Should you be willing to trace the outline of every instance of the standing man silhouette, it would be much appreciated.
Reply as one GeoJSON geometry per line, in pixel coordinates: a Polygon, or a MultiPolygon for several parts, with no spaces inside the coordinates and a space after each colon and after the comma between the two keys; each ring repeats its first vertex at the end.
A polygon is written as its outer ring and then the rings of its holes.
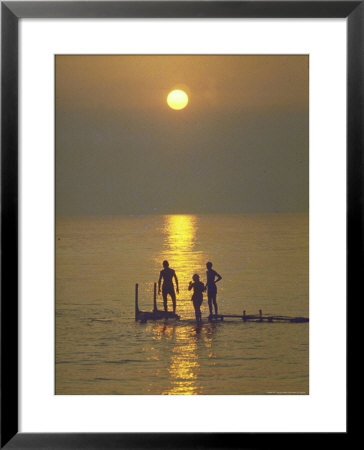
{"type": "Polygon", "coordinates": [[[167,312],[168,311],[167,304],[167,295],[169,294],[172,299],[173,309],[173,313],[176,314],[176,296],[174,288],[173,279],[174,277],[176,284],[176,290],[179,294],[178,280],[175,271],[169,267],[169,263],[166,260],[162,262],[164,269],[160,271],[160,276],[158,282],[158,293],[160,296],[161,290],[160,288],[162,279],[163,279],[162,292],[164,306],[164,310],[167,312]]]}
{"type": "Polygon", "coordinates": [[[212,265],[211,261],[206,263],[207,271],[206,273],[207,277],[206,289],[207,288],[208,303],[210,315],[211,316],[213,315],[212,304],[214,305],[215,313],[216,316],[218,313],[218,309],[216,299],[217,294],[217,290],[216,283],[222,279],[222,278],[216,271],[212,269],[212,265]]]}

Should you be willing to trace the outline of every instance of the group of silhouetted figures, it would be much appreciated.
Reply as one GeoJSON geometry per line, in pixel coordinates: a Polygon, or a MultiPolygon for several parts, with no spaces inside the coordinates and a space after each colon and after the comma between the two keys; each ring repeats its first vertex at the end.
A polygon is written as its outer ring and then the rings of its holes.
{"type": "MultiPolygon", "coordinates": [[[[211,261],[206,263],[207,270],[206,275],[207,279],[206,284],[200,281],[200,278],[198,274],[194,274],[188,286],[188,290],[193,290],[192,300],[195,312],[197,322],[201,322],[201,310],[200,310],[203,300],[203,292],[207,291],[209,311],[209,318],[212,318],[214,305],[215,315],[218,315],[218,308],[216,299],[217,295],[217,290],[216,283],[223,278],[213,269],[211,261]]],[[[160,271],[160,276],[158,282],[158,294],[162,293],[164,306],[164,310],[168,312],[167,303],[167,296],[170,295],[173,306],[173,313],[176,313],[176,295],[174,287],[173,279],[175,280],[177,293],[179,293],[179,289],[178,280],[175,271],[169,267],[168,261],[163,261],[163,265],[164,269],[160,271]],[[163,279],[162,290],[161,292],[161,283],[163,279]]]]}

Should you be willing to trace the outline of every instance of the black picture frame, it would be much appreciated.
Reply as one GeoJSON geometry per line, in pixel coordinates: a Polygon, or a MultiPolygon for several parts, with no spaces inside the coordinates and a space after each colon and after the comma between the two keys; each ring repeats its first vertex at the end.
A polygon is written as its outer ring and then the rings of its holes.
{"type": "MultiPolygon", "coordinates": [[[[272,441],[278,440],[280,447],[288,447],[299,439],[300,445],[305,445],[314,436],[315,444],[327,443],[327,433],[304,433],[299,436],[295,433],[54,433],[18,433],[18,246],[18,56],[19,52],[18,23],[20,18],[347,18],[347,24],[347,246],[347,312],[351,301],[362,298],[363,248],[363,206],[364,92],[364,1],[254,1],[85,1],[50,1],[7,1],[1,2],[1,62],[2,68],[1,93],[1,323],[1,448],[16,449],[104,449],[171,448],[176,449],[189,448],[202,449],[253,448],[270,447],[272,441]]],[[[336,442],[349,437],[349,426],[346,433],[334,433],[336,442]]]]}

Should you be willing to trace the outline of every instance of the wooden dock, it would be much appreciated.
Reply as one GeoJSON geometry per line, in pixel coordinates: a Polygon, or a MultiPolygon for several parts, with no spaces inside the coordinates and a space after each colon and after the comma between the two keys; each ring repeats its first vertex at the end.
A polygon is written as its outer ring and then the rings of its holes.
{"type": "Polygon", "coordinates": [[[262,310],[259,310],[259,315],[247,315],[245,310],[242,315],[227,314],[223,314],[213,315],[208,317],[209,321],[222,321],[226,318],[240,319],[244,322],[255,322],[262,323],[260,322],[271,323],[275,322],[292,323],[302,323],[309,322],[309,319],[304,317],[294,317],[284,316],[265,314],[263,316],[262,310]]]}
{"type": "MultiPolygon", "coordinates": [[[[207,319],[211,322],[216,322],[220,321],[222,322],[226,319],[239,319],[245,322],[270,323],[305,323],[309,322],[309,319],[304,317],[293,317],[278,315],[263,314],[261,308],[258,315],[247,315],[245,309],[241,315],[237,314],[221,314],[209,316],[207,319]]],[[[157,294],[156,292],[157,286],[154,282],[153,307],[153,311],[139,311],[139,287],[137,283],[135,286],[135,320],[145,324],[148,320],[153,321],[165,319],[166,320],[171,319],[180,320],[180,316],[170,311],[158,310],[157,305],[157,294]]]]}

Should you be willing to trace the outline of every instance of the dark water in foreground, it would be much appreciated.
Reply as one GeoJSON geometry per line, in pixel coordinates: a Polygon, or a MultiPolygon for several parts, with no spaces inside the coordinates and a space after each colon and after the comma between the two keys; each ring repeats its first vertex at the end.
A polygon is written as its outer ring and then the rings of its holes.
{"type": "Polygon", "coordinates": [[[210,260],[223,278],[218,285],[218,302],[221,313],[257,314],[260,308],[264,313],[308,317],[308,215],[268,215],[196,216],[192,215],[164,216],[77,218],[58,218],[56,225],[56,394],[63,394],[277,394],[308,394],[309,324],[247,323],[232,319],[223,323],[208,323],[206,319],[208,310],[206,299],[201,307],[206,321],[200,326],[196,326],[188,284],[193,274],[198,273],[205,280],[205,263],[210,260]],[[182,320],[178,323],[171,321],[142,324],[134,322],[134,285],[139,282],[140,309],[152,310],[153,284],[157,279],[165,258],[176,271],[180,284],[180,293],[177,299],[177,311],[182,320]]]}

